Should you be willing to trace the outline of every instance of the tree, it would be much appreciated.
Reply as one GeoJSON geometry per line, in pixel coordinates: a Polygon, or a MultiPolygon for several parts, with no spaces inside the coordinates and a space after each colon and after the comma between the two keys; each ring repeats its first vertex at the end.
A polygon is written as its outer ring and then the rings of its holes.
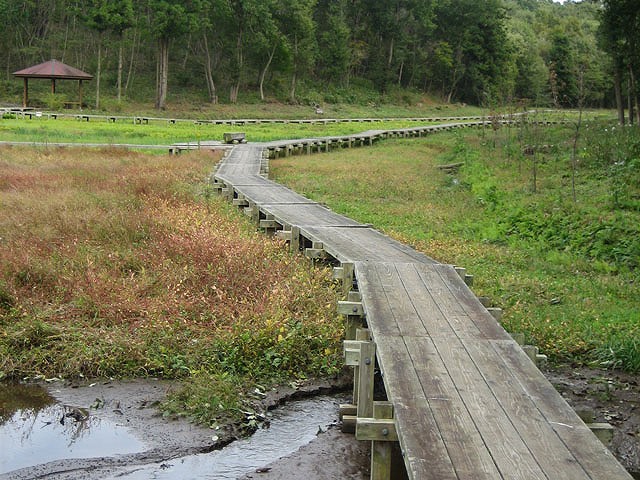
{"type": "Polygon", "coordinates": [[[289,98],[291,102],[296,102],[296,88],[300,76],[309,72],[314,64],[317,52],[317,45],[315,35],[315,25],[312,14],[317,0],[281,0],[282,18],[283,23],[282,27],[287,43],[287,47],[291,54],[290,73],[291,71],[289,98]]]}
{"type": "Polygon", "coordinates": [[[259,7],[256,12],[257,16],[260,20],[252,24],[250,48],[251,54],[255,64],[259,71],[259,78],[258,83],[260,96],[261,100],[265,101],[264,85],[267,74],[274,61],[286,59],[289,55],[286,45],[286,38],[282,32],[282,28],[284,19],[282,13],[281,4],[279,0],[260,1],[259,7]]]}
{"type": "Polygon", "coordinates": [[[552,44],[549,56],[549,64],[551,91],[555,106],[560,106],[567,107],[576,105],[578,98],[578,86],[576,74],[577,70],[577,65],[574,51],[568,36],[564,31],[557,30],[552,37],[552,44]]]}
{"type": "Polygon", "coordinates": [[[350,43],[351,31],[347,22],[347,5],[345,0],[319,0],[314,16],[317,27],[318,59],[318,74],[327,81],[340,83],[346,82],[349,70],[351,56],[350,43]]]}
{"type": "Polygon", "coordinates": [[[199,47],[196,57],[203,59],[203,64],[206,84],[208,92],[209,101],[214,104],[218,102],[216,82],[214,79],[214,66],[218,65],[222,48],[226,34],[225,29],[220,26],[228,25],[231,21],[232,16],[230,3],[226,0],[207,0],[204,5],[203,18],[200,24],[201,29],[200,36],[200,41],[195,44],[199,47]]]}
{"type": "Polygon", "coordinates": [[[96,77],[96,108],[99,108],[100,96],[101,65],[102,61],[102,39],[105,32],[109,31],[114,33],[118,39],[118,59],[117,82],[117,100],[121,101],[122,85],[123,55],[123,48],[122,39],[124,31],[133,26],[135,19],[132,0],[90,0],[86,13],[87,25],[99,33],[98,50],[98,67],[96,77]]]}
{"type": "MultiPolygon", "coordinates": [[[[273,20],[270,12],[265,13],[264,3],[259,0],[230,0],[231,12],[231,17],[228,24],[228,36],[236,41],[233,48],[234,52],[231,58],[231,74],[232,82],[230,90],[230,101],[234,104],[237,100],[240,89],[244,79],[248,54],[251,54],[251,47],[253,40],[253,32],[273,31],[273,20]],[[269,14],[266,23],[267,26],[265,30],[261,29],[262,16],[269,14]]],[[[265,46],[268,40],[264,40],[266,37],[260,34],[258,39],[259,49],[265,46]]],[[[267,39],[269,35],[265,34],[267,39]]]]}
{"type": "Polygon", "coordinates": [[[441,79],[441,83],[448,86],[445,99],[449,101],[455,96],[463,101],[481,103],[505,93],[505,87],[511,80],[508,76],[508,65],[510,53],[505,24],[506,15],[500,0],[487,0],[480,2],[473,0],[441,0],[436,6],[436,44],[445,47],[440,49],[440,55],[446,54],[447,58],[441,58],[440,64],[449,67],[443,70],[447,77],[441,79]]]}
{"type": "Polygon", "coordinates": [[[629,106],[629,120],[633,123],[633,109],[638,116],[638,121],[640,125],[640,108],[638,108],[638,90],[636,81],[640,67],[640,3],[635,0],[605,0],[602,8],[600,36],[603,47],[612,57],[612,66],[614,70],[614,76],[616,100],[620,122],[624,124],[624,108],[621,91],[623,78],[627,78],[629,106]]]}
{"type": "Polygon", "coordinates": [[[148,4],[150,20],[150,32],[157,42],[158,50],[156,81],[156,109],[165,109],[168,86],[169,60],[169,49],[171,40],[178,38],[192,30],[197,30],[204,7],[202,0],[148,0],[148,4]]]}

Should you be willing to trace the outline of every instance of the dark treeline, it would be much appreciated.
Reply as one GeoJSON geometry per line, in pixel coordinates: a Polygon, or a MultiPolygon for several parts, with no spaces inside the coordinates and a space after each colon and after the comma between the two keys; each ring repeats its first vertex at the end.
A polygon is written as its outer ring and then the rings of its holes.
{"type": "Polygon", "coordinates": [[[380,95],[397,96],[409,91],[423,92],[446,101],[492,106],[523,101],[529,104],[572,107],[624,105],[633,108],[637,102],[635,94],[640,10],[637,0],[590,0],[561,4],[544,0],[67,0],[0,0],[1,43],[0,60],[5,72],[0,83],[0,99],[19,98],[20,84],[11,76],[11,72],[54,58],[96,75],[92,102],[111,102],[125,98],[155,102],[157,108],[165,108],[168,93],[196,95],[212,103],[274,99],[295,102],[361,102],[380,95]]]}

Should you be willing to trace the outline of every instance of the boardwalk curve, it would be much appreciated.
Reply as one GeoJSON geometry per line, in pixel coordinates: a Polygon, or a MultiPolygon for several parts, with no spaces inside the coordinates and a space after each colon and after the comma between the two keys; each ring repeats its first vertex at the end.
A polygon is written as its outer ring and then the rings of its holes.
{"type": "Polygon", "coordinates": [[[288,241],[291,248],[313,259],[325,259],[335,264],[335,276],[343,281],[345,300],[338,302],[338,309],[346,318],[345,363],[354,369],[353,403],[341,406],[344,428],[352,428],[359,440],[372,441],[372,478],[378,479],[399,478],[444,480],[449,479],[584,479],[631,480],[630,476],[538,370],[531,358],[505,330],[466,285],[470,278],[462,269],[440,263],[380,233],[371,226],[355,222],[268,179],[268,158],[372,143],[388,137],[420,136],[443,130],[487,125],[484,121],[454,123],[385,131],[377,130],[355,135],[240,145],[230,150],[212,175],[211,184],[255,221],[261,228],[288,241]],[[374,399],[374,384],[377,370],[382,378],[385,399],[374,399]]]}

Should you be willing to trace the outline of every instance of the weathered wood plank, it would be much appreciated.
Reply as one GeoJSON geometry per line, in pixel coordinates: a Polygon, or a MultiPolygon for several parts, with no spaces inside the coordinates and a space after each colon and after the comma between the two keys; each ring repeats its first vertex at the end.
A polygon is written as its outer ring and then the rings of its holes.
{"type": "Polygon", "coordinates": [[[519,347],[512,342],[505,342],[495,341],[491,343],[507,368],[515,374],[523,389],[527,391],[538,409],[542,411],[546,420],[555,431],[558,436],[570,449],[575,458],[589,474],[592,479],[622,479],[632,480],[631,476],[621,465],[612,454],[593,434],[585,424],[580,420],[576,413],[556,391],[544,376],[526,356],[519,347]]]}
{"type": "Polygon", "coordinates": [[[366,225],[359,225],[354,228],[337,227],[308,224],[302,228],[306,236],[323,242],[327,251],[335,258],[342,262],[368,261],[406,263],[436,263],[432,259],[366,225]]]}
{"type": "MultiPolygon", "coordinates": [[[[398,269],[402,266],[391,264],[374,264],[372,270],[372,275],[377,275],[377,279],[374,278],[380,285],[389,306],[390,316],[388,321],[397,325],[399,335],[426,336],[428,333],[418,311],[413,303],[411,298],[402,283],[404,279],[399,276],[398,269]]],[[[431,308],[436,306],[430,301],[430,297],[424,297],[423,300],[430,303],[431,308]]],[[[376,320],[375,329],[379,325],[389,323],[386,321],[380,322],[376,320]]],[[[447,324],[443,317],[443,324],[447,324]]]]}
{"type": "MultiPolygon", "coordinates": [[[[539,409],[533,404],[525,385],[500,359],[490,342],[474,342],[463,338],[461,347],[477,369],[474,377],[482,379],[489,389],[484,393],[493,397],[494,409],[503,411],[526,446],[528,454],[535,459],[547,478],[556,478],[585,480],[590,477],[578,463],[567,446],[558,437],[539,409]]],[[[559,396],[557,392],[548,393],[559,396]]],[[[529,362],[528,358],[520,360],[529,362]]],[[[509,341],[515,347],[515,342],[509,341]]]]}
{"type": "MultiPolygon", "coordinates": [[[[406,338],[405,342],[410,353],[417,380],[425,392],[429,406],[440,429],[441,434],[459,478],[482,478],[486,479],[509,478],[524,478],[514,470],[519,466],[510,466],[508,461],[495,460],[487,447],[469,407],[465,402],[447,369],[454,367],[445,364],[432,339],[426,338],[406,338]],[[504,476],[505,472],[512,476],[504,476]]],[[[505,420],[497,415],[491,419],[496,431],[505,420]]],[[[531,476],[530,478],[543,478],[540,476],[531,476]]]]}
{"type": "Polygon", "coordinates": [[[409,478],[415,480],[458,480],[455,468],[451,461],[447,446],[443,439],[437,422],[430,407],[416,373],[412,367],[412,360],[403,339],[399,335],[385,338],[384,344],[377,349],[377,354],[384,373],[385,385],[388,395],[393,401],[399,441],[403,452],[409,478]],[[414,428],[407,428],[410,424],[414,428]]]}

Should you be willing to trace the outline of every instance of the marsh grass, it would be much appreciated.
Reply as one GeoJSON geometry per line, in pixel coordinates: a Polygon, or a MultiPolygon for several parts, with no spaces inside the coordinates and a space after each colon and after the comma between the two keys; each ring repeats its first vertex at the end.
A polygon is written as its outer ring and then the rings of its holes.
{"type": "Polygon", "coordinates": [[[219,157],[209,152],[199,152],[175,158],[114,150],[86,150],[2,148],[0,168],[0,378],[146,377],[185,378],[185,390],[176,394],[165,406],[171,412],[191,415],[206,423],[223,416],[241,419],[245,392],[253,389],[253,385],[334,373],[340,364],[339,345],[341,322],[336,319],[333,283],[329,270],[313,269],[304,259],[290,256],[280,243],[262,236],[223,200],[207,195],[203,180],[219,157]]]}
{"type": "Polygon", "coordinates": [[[195,124],[194,122],[178,122],[174,124],[163,121],[152,121],[148,124],[135,124],[128,122],[109,123],[104,120],[96,119],[89,122],[82,122],[69,118],[60,118],[56,120],[43,118],[25,119],[0,119],[0,141],[13,141],[47,143],[89,143],[112,144],[165,145],[181,142],[197,143],[203,141],[222,140],[224,132],[237,131],[245,132],[249,141],[268,141],[284,139],[311,138],[326,136],[352,134],[371,129],[390,129],[414,126],[416,122],[404,120],[392,120],[361,123],[295,124],[266,123],[262,124],[234,125],[195,124]]]}
{"type": "MultiPolygon", "coordinates": [[[[315,157],[295,157],[273,161],[270,169],[276,179],[350,217],[371,224],[442,262],[465,266],[474,276],[474,290],[505,310],[504,325],[511,332],[525,332],[527,341],[537,345],[556,362],[575,362],[640,371],[640,275],[640,212],[631,205],[617,207],[612,196],[612,179],[608,172],[610,164],[603,165],[590,157],[596,151],[622,144],[605,135],[606,124],[592,124],[589,143],[583,143],[577,176],[577,202],[573,202],[569,181],[572,125],[534,130],[500,128],[499,132],[470,132],[439,135],[422,139],[385,141],[371,148],[342,151],[315,157]],[[537,151],[537,193],[532,192],[532,158],[522,155],[524,145],[546,145],[537,151]],[[435,166],[460,161],[465,163],[459,172],[449,176],[435,166]]],[[[624,191],[630,202],[638,196],[636,153],[628,147],[615,152],[634,173],[625,177],[624,191]]],[[[627,144],[639,145],[636,134],[627,144]]]]}

